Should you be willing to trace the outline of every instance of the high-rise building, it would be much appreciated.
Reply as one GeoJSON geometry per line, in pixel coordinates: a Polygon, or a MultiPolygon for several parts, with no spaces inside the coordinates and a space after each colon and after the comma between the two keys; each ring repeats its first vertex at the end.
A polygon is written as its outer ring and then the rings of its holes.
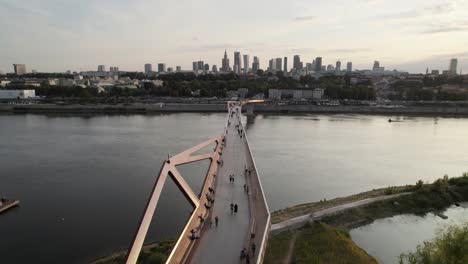
{"type": "Polygon", "coordinates": [[[260,69],[259,60],[257,56],[254,56],[253,59],[252,67],[252,71],[255,73],[258,73],[256,72],[260,69]]]}
{"type": "Polygon", "coordinates": [[[181,72],[181,66],[176,66],[176,72],[181,72]]]}
{"type": "Polygon", "coordinates": [[[271,72],[275,71],[275,61],[274,59],[270,59],[269,61],[269,65],[268,70],[271,72]]]}
{"type": "Polygon", "coordinates": [[[113,73],[118,73],[119,71],[119,67],[112,67],[112,65],[109,69],[110,72],[113,73]]]}
{"type": "Polygon", "coordinates": [[[308,71],[312,71],[313,69],[313,64],[311,63],[306,63],[306,70],[308,71]]]}
{"type": "Polygon", "coordinates": [[[288,63],[287,59],[289,58],[285,57],[284,58],[284,63],[283,67],[284,65],[283,69],[284,73],[287,73],[288,71],[288,63]]]}
{"type": "Polygon", "coordinates": [[[315,72],[321,72],[322,70],[322,57],[316,57],[315,62],[315,72]]]}
{"type": "Polygon", "coordinates": [[[300,59],[300,55],[294,55],[293,62],[293,68],[295,68],[297,70],[301,70],[302,68],[301,62],[300,59]]]}
{"type": "Polygon", "coordinates": [[[159,63],[158,66],[158,71],[159,73],[164,72],[166,72],[166,64],[164,63],[159,63]]]}
{"type": "Polygon", "coordinates": [[[192,67],[193,71],[198,71],[198,62],[194,61],[193,63],[192,61],[192,67]]]}
{"type": "Polygon", "coordinates": [[[98,72],[105,72],[106,70],[105,69],[105,65],[98,65],[98,72]]]}
{"type": "Polygon", "coordinates": [[[353,68],[352,62],[347,62],[347,72],[352,72],[353,68]]]}
{"type": "Polygon", "coordinates": [[[247,74],[249,71],[249,55],[245,54],[243,55],[244,69],[244,74],[247,74]]]}
{"type": "Polygon", "coordinates": [[[451,75],[456,75],[457,73],[457,68],[458,60],[456,58],[452,58],[450,61],[449,72],[451,75]]]}
{"type": "Polygon", "coordinates": [[[375,71],[379,69],[380,67],[380,62],[378,61],[374,61],[373,70],[375,71]]]}
{"type": "Polygon", "coordinates": [[[203,71],[204,69],[204,62],[202,61],[198,61],[197,63],[197,67],[198,71],[203,71]]]}
{"type": "Polygon", "coordinates": [[[209,72],[210,69],[209,64],[204,64],[204,69],[202,70],[206,73],[209,72]]]}
{"type": "Polygon", "coordinates": [[[217,65],[212,65],[212,72],[218,72],[218,70],[217,65]]]}
{"type": "Polygon", "coordinates": [[[281,71],[283,66],[282,63],[282,58],[276,58],[275,63],[275,67],[276,71],[281,71]]]}
{"type": "Polygon", "coordinates": [[[335,69],[337,73],[341,72],[341,61],[336,61],[336,65],[335,69]]]}
{"type": "Polygon", "coordinates": [[[26,74],[26,65],[24,64],[13,64],[15,74],[17,75],[21,75],[26,74]]]}
{"type": "Polygon", "coordinates": [[[229,59],[228,59],[226,50],[225,49],[224,58],[222,60],[222,64],[221,71],[224,72],[229,72],[230,70],[229,59]]]}
{"type": "Polygon", "coordinates": [[[326,70],[328,71],[326,72],[331,72],[335,70],[335,67],[334,69],[333,65],[330,64],[328,65],[326,70]]]}
{"type": "Polygon", "coordinates": [[[151,73],[152,71],[152,64],[148,63],[144,65],[144,72],[147,73],[151,73]]]}
{"type": "Polygon", "coordinates": [[[240,52],[236,51],[234,53],[234,69],[235,73],[239,74],[240,73],[241,65],[241,56],[240,52]]]}
{"type": "Polygon", "coordinates": [[[167,72],[171,73],[172,71],[173,73],[173,68],[172,67],[168,67],[167,70],[167,72]]]}

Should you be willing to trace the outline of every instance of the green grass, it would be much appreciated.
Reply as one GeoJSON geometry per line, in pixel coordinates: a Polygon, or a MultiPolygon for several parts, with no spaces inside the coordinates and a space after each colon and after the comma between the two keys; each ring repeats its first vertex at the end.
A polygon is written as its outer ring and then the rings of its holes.
{"type": "Polygon", "coordinates": [[[283,263],[284,258],[285,259],[288,252],[290,242],[293,236],[295,231],[288,231],[280,234],[269,239],[265,256],[264,263],[274,264],[278,264],[283,263]]]}
{"type": "MultiPolygon", "coordinates": [[[[142,250],[138,259],[137,264],[160,264],[165,263],[171,251],[175,244],[175,241],[164,241],[156,243],[153,244],[145,245],[142,250]]],[[[118,264],[125,263],[125,259],[127,251],[121,251],[104,258],[95,261],[91,264],[118,264]]]]}
{"type": "Polygon", "coordinates": [[[303,229],[298,236],[294,250],[294,257],[293,262],[298,264],[323,263],[330,263],[343,264],[347,263],[352,264],[375,264],[377,261],[354,243],[347,232],[328,225],[323,223],[315,223],[303,229]]]}

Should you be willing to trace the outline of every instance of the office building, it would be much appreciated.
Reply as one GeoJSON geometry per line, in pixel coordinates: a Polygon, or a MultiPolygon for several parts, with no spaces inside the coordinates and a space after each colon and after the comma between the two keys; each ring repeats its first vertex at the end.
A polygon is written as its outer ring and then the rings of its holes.
{"type": "Polygon", "coordinates": [[[197,67],[198,71],[203,71],[204,69],[204,64],[205,66],[204,61],[198,61],[197,63],[197,67]]]}
{"type": "Polygon", "coordinates": [[[289,58],[285,57],[284,58],[284,64],[283,67],[284,65],[283,70],[286,74],[288,71],[288,64],[287,59],[289,58]]]}
{"type": "Polygon", "coordinates": [[[254,56],[253,59],[252,67],[252,71],[255,73],[257,73],[257,72],[260,68],[259,64],[259,60],[257,56],[254,56]]]}
{"type": "Polygon", "coordinates": [[[243,55],[244,69],[244,74],[247,74],[249,71],[249,55],[245,54],[243,55]]]}
{"type": "Polygon", "coordinates": [[[222,60],[222,64],[221,71],[224,72],[229,72],[230,70],[229,58],[228,60],[226,49],[224,55],[224,56],[222,60]]]}
{"type": "Polygon", "coordinates": [[[276,58],[275,63],[275,67],[276,71],[281,71],[283,66],[282,63],[282,58],[276,58]]]}
{"type": "Polygon", "coordinates": [[[384,70],[384,67],[380,67],[380,62],[378,61],[374,61],[373,70],[375,72],[384,72],[385,68],[384,70]]]}
{"type": "Polygon", "coordinates": [[[21,75],[26,74],[26,65],[24,64],[13,64],[15,74],[17,75],[21,75]]]}
{"type": "Polygon", "coordinates": [[[217,65],[212,65],[212,72],[218,72],[218,70],[217,65]]]}
{"type": "Polygon", "coordinates": [[[98,65],[98,72],[105,72],[106,70],[105,69],[105,65],[98,65]]]}
{"type": "Polygon", "coordinates": [[[331,72],[335,70],[336,69],[332,66],[334,65],[329,64],[331,65],[328,65],[326,70],[327,72],[331,72]]]}
{"type": "Polygon", "coordinates": [[[192,70],[194,71],[198,71],[198,62],[194,61],[193,63],[192,61],[192,70]]]}
{"type": "Polygon", "coordinates": [[[321,72],[323,68],[322,63],[322,57],[316,57],[315,62],[315,71],[317,72],[321,72]]]}
{"type": "Polygon", "coordinates": [[[234,51],[234,72],[238,74],[240,73],[241,65],[241,56],[240,52],[236,51],[235,53],[234,51]]]}
{"type": "Polygon", "coordinates": [[[152,71],[152,64],[147,63],[147,64],[144,65],[144,72],[147,73],[151,73],[152,71]]]}
{"type": "Polygon", "coordinates": [[[341,61],[336,61],[336,64],[335,69],[337,73],[341,72],[341,61]]]}
{"type": "Polygon", "coordinates": [[[449,72],[449,74],[454,75],[458,74],[457,73],[457,68],[458,60],[456,58],[452,58],[450,61],[449,72]]]}
{"type": "Polygon", "coordinates": [[[164,72],[166,72],[166,64],[164,63],[159,63],[158,66],[158,71],[159,73],[164,72]]]}
{"type": "Polygon", "coordinates": [[[349,72],[352,72],[353,68],[352,62],[347,62],[347,70],[345,71],[349,72]]]}
{"type": "Polygon", "coordinates": [[[167,72],[172,73],[174,71],[173,68],[174,67],[168,67],[167,70],[167,72]]]}
{"type": "Polygon", "coordinates": [[[275,71],[275,61],[274,59],[270,59],[269,61],[269,65],[268,70],[271,72],[275,71]]]}
{"type": "Polygon", "coordinates": [[[311,63],[306,63],[306,70],[309,71],[313,71],[313,64],[311,63]]]}
{"type": "Polygon", "coordinates": [[[112,65],[109,69],[110,72],[113,73],[118,73],[119,71],[119,67],[112,67],[112,65]]]}
{"type": "Polygon", "coordinates": [[[176,72],[181,72],[181,66],[176,66],[176,72]]]}
{"type": "Polygon", "coordinates": [[[300,70],[302,69],[302,65],[300,60],[300,56],[298,55],[294,55],[293,62],[293,68],[297,69],[295,70],[300,70]]]}

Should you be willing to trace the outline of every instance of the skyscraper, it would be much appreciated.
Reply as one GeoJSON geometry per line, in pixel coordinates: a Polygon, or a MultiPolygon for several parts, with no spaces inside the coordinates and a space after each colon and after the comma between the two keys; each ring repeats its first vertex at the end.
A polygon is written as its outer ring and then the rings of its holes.
{"type": "Polygon", "coordinates": [[[257,56],[254,56],[253,59],[252,67],[252,71],[255,73],[257,73],[257,72],[260,68],[259,64],[259,60],[257,56]]]}
{"type": "Polygon", "coordinates": [[[236,51],[234,53],[234,68],[233,66],[235,73],[239,74],[240,73],[241,65],[241,56],[240,52],[236,51]]]}
{"type": "Polygon", "coordinates": [[[164,72],[166,72],[166,64],[164,63],[159,63],[158,66],[158,71],[159,73],[164,72]]]}
{"type": "Polygon", "coordinates": [[[300,59],[300,55],[294,55],[293,62],[293,68],[295,68],[297,70],[301,70],[302,68],[301,62],[300,59]]]}
{"type": "Polygon", "coordinates": [[[352,72],[353,68],[352,62],[347,62],[347,72],[352,72]]]}
{"type": "Polygon", "coordinates": [[[13,64],[14,68],[14,71],[16,75],[21,75],[26,74],[26,65],[24,64],[13,64]]]}
{"type": "Polygon", "coordinates": [[[98,72],[105,72],[105,65],[98,65],[98,72]]]}
{"type": "Polygon", "coordinates": [[[197,68],[199,71],[203,71],[204,69],[204,62],[202,61],[198,61],[197,64],[197,68]]]}
{"type": "Polygon", "coordinates": [[[176,66],[176,72],[181,72],[181,66],[176,66]]]}
{"type": "Polygon", "coordinates": [[[458,60],[456,58],[452,58],[450,61],[449,72],[449,74],[454,75],[458,74],[457,73],[457,68],[458,60]]]}
{"type": "Polygon", "coordinates": [[[336,64],[336,65],[335,69],[337,73],[341,72],[341,61],[337,61],[336,64]]]}
{"type": "Polygon", "coordinates": [[[244,74],[247,74],[249,71],[249,55],[245,54],[243,55],[244,69],[244,74]]]}
{"type": "Polygon", "coordinates": [[[378,61],[374,61],[373,70],[376,71],[380,68],[380,62],[378,61]]]}
{"type": "Polygon", "coordinates": [[[147,63],[147,64],[144,65],[144,69],[145,73],[151,73],[152,71],[152,64],[147,63]]]}
{"type": "Polygon", "coordinates": [[[274,59],[270,59],[269,61],[269,65],[268,70],[271,72],[275,71],[275,61],[274,59]]]}
{"type": "Polygon", "coordinates": [[[119,72],[119,67],[112,67],[112,65],[109,69],[110,72],[115,73],[119,72]]]}
{"type": "Polygon", "coordinates": [[[230,70],[229,59],[228,59],[226,50],[225,49],[224,58],[222,60],[222,64],[221,71],[224,72],[229,72],[230,70]]]}
{"type": "Polygon", "coordinates": [[[282,69],[282,65],[283,67],[282,62],[282,58],[276,58],[275,63],[275,67],[276,71],[281,71],[282,69]]]}
{"type": "Polygon", "coordinates": [[[287,59],[289,58],[285,57],[284,58],[284,68],[283,69],[284,73],[287,73],[288,71],[288,64],[287,59]]]}
{"type": "Polygon", "coordinates": [[[322,70],[322,57],[316,57],[315,62],[315,72],[321,72],[322,70]]]}
{"type": "Polygon", "coordinates": [[[194,61],[193,63],[192,61],[192,67],[193,71],[198,71],[198,62],[194,61]]]}
{"type": "Polygon", "coordinates": [[[205,73],[209,72],[210,66],[209,68],[209,64],[204,64],[204,70],[203,68],[204,73],[205,73]]]}

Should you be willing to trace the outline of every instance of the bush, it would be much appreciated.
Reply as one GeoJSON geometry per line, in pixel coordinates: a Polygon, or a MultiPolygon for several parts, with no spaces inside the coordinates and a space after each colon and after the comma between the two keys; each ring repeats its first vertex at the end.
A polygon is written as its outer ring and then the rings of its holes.
{"type": "Polygon", "coordinates": [[[407,264],[405,263],[413,264],[457,264],[468,263],[468,222],[461,226],[450,226],[444,229],[439,230],[436,238],[430,241],[426,241],[422,244],[418,246],[414,252],[402,253],[399,257],[399,264],[407,264]]]}

